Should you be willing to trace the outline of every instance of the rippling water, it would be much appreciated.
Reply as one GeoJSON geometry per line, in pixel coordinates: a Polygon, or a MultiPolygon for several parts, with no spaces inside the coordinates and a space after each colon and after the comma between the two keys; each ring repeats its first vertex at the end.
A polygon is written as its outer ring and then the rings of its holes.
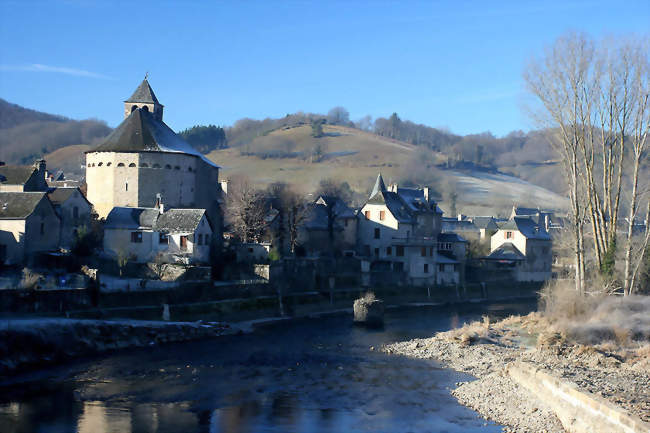
{"type": "Polygon", "coordinates": [[[0,384],[0,429],[3,433],[42,432],[119,433],[218,432],[236,433],[279,432],[500,432],[500,426],[486,422],[474,412],[458,404],[448,391],[457,382],[471,379],[467,375],[442,368],[435,362],[386,355],[376,350],[384,343],[426,336],[454,327],[487,313],[495,317],[527,312],[535,308],[534,303],[507,303],[456,307],[427,307],[387,312],[384,330],[368,330],[352,326],[350,317],[345,316],[284,324],[265,329],[250,335],[124,351],[14,378],[11,383],[0,384]]]}

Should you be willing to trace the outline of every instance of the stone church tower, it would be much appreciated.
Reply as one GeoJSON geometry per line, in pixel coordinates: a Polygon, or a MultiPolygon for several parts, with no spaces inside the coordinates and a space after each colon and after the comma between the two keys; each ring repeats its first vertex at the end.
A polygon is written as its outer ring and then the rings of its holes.
{"type": "Polygon", "coordinates": [[[87,198],[93,205],[100,218],[105,218],[114,206],[139,207],[154,207],[159,193],[166,208],[189,208],[206,209],[211,224],[216,235],[221,225],[218,198],[218,177],[219,167],[193,148],[163,122],[163,105],[159,103],[146,77],[130,98],[124,102],[125,119],[99,146],[86,152],[86,170],[87,198]]]}

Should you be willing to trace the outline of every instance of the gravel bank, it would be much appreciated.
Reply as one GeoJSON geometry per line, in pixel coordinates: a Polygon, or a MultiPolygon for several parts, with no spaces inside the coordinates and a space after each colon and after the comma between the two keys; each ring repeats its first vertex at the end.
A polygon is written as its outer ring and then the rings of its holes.
{"type": "Polygon", "coordinates": [[[537,335],[529,333],[526,329],[539,325],[540,315],[534,313],[523,318],[512,318],[493,324],[487,322],[468,325],[460,329],[438,334],[432,338],[396,343],[383,347],[384,352],[418,358],[434,358],[456,370],[466,372],[479,378],[475,381],[460,383],[452,393],[461,403],[481,413],[484,417],[505,425],[504,432],[564,432],[562,425],[551,409],[531,393],[514,382],[506,373],[505,366],[512,361],[529,361],[545,368],[557,376],[573,382],[583,389],[599,395],[645,421],[650,421],[650,374],[647,355],[630,359],[624,362],[618,356],[587,346],[566,344],[562,341],[547,341],[538,347],[535,343],[537,335]]]}

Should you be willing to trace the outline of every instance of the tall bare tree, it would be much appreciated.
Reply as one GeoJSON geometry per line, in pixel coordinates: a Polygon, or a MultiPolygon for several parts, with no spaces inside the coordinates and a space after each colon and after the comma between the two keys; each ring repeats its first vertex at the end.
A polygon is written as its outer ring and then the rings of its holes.
{"type": "Polygon", "coordinates": [[[266,212],[263,192],[257,189],[247,177],[241,176],[230,179],[228,190],[226,215],[227,220],[235,234],[240,238],[242,242],[258,242],[265,228],[265,218],[266,212]]]}
{"type": "Polygon", "coordinates": [[[593,106],[594,86],[594,57],[595,53],[594,44],[585,35],[572,33],[558,39],[541,59],[532,61],[525,71],[524,76],[528,89],[542,104],[543,110],[538,112],[538,119],[547,127],[553,129],[552,144],[562,157],[569,191],[571,231],[573,238],[573,250],[575,266],[575,287],[578,292],[584,293],[585,263],[585,248],[584,225],[586,208],[583,197],[584,190],[581,178],[584,141],[590,138],[593,106]]]}

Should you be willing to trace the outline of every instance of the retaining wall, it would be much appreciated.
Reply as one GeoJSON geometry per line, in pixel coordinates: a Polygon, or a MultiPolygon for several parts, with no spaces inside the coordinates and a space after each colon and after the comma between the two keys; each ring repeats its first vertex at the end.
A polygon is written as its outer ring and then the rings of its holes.
{"type": "Polygon", "coordinates": [[[606,400],[587,391],[581,390],[573,383],[553,377],[544,370],[527,363],[520,362],[507,365],[507,370],[509,374],[515,381],[541,399],[552,408],[567,431],[573,433],[650,433],[650,425],[631,415],[606,400]]]}

